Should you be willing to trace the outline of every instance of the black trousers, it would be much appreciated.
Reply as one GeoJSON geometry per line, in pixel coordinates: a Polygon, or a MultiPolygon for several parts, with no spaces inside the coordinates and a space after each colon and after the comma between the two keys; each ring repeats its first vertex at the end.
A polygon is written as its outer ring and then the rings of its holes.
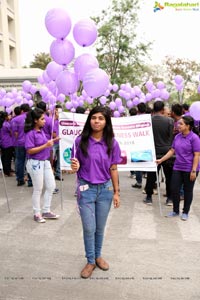
{"type": "Polygon", "coordinates": [[[9,176],[11,171],[11,163],[14,151],[14,148],[13,147],[10,147],[6,148],[1,148],[2,154],[1,158],[3,167],[4,174],[9,176]]]}
{"type": "MultiPolygon", "coordinates": [[[[184,192],[184,200],[183,213],[184,213],[188,214],[193,198],[193,190],[195,182],[196,181],[190,181],[190,172],[178,171],[174,170],[172,175],[171,186],[171,192],[173,203],[173,211],[177,213],[179,213],[180,195],[180,189],[182,184],[183,184],[184,192]]],[[[197,175],[198,177],[198,173],[197,171],[197,175]]]]}
{"type": "MultiPolygon", "coordinates": [[[[165,176],[166,190],[167,198],[171,199],[172,198],[171,193],[171,181],[173,169],[173,164],[169,161],[167,160],[158,166],[158,173],[162,164],[164,174],[165,176]]],[[[147,172],[147,179],[145,188],[147,196],[150,197],[152,196],[155,183],[157,179],[156,176],[156,172],[147,172]]],[[[158,182],[157,184],[159,184],[158,182]]]]}

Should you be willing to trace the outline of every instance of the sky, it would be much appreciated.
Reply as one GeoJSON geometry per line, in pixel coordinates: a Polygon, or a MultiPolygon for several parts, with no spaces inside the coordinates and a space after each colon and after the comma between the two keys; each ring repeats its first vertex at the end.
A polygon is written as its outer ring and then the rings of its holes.
{"type": "MultiPolygon", "coordinates": [[[[192,1],[182,1],[158,2],[163,7],[154,12],[154,7],[160,8],[153,0],[144,1],[139,12],[139,23],[137,27],[137,31],[138,39],[148,42],[149,41],[153,42],[153,46],[150,53],[151,57],[151,63],[155,64],[159,64],[165,56],[170,55],[179,58],[185,58],[196,61],[200,63],[200,44],[199,39],[200,17],[200,2],[192,1]],[[177,6],[176,8],[173,6],[184,2],[187,6],[177,6]]],[[[72,22],[72,26],[81,19],[100,14],[103,9],[107,9],[112,0],[94,0],[96,1],[87,0],[19,0],[20,29],[21,61],[23,66],[28,66],[30,62],[34,60],[34,55],[43,52],[49,53],[50,46],[54,39],[48,32],[45,26],[45,17],[48,11],[53,8],[61,8],[66,10],[71,18],[72,22]]],[[[94,52],[94,45],[84,50],[80,47],[76,47],[76,56],[84,52],[94,52]]],[[[74,43],[71,33],[68,38],[74,43]]]]}

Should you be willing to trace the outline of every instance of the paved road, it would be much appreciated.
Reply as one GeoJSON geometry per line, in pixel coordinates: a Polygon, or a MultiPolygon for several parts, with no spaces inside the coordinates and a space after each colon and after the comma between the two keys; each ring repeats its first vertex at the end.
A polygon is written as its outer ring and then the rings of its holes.
{"type": "MultiPolygon", "coordinates": [[[[195,185],[194,200],[189,220],[185,222],[177,218],[171,219],[165,218],[166,213],[172,208],[164,206],[165,198],[161,196],[161,209],[159,205],[158,196],[154,196],[153,206],[144,205],[142,201],[144,197],[141,190],[135,190],[130,186],[135,180],[128,178],[129,172],[120,173],[121,199],[122,204],[120,209],[112,209],[108,220],[103,251],[104,257],[110,264],[110,270],[105,272],[96,268],[91,279],[85,280],[80,278],[80,272],[85,264],[80,218],[77,211],[74,193],[76,180],[75,175],[64,174],[64,181],[62,186],[63,192],[53,196],[53,210],[61,215],[59,220],[49,221],[44,224],[38,224],[32,220],[31,195],[33,189],[26,186],[17,187],[15,177],[6,179],[11,212],[8,214],[2,175],[0,175],[0,300],[101,300],[130,300],[166,300],[200,300],[200,182],[195,185]],[[63,197],[63,208],[61,208],[61,193],[63,197]]],[[[164,191],[164,183],[161,183],[161,195],[164,191]]],[[[57,186],[61,189],[61,183],[57,181],[57,186]]]]}

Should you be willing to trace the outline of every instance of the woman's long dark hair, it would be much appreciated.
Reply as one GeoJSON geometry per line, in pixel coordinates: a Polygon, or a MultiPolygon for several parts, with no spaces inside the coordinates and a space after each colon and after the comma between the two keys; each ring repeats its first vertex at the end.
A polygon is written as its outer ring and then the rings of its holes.
{"type": "Polygon", "coordinates": [[[28,112],[25,120],[24,132],[26,133],[33,129],[34,129],[35,125],[35,120],[41,119],[40,118],[44,113],[45,112],[41,109],[36,107],[32,110],[28,112]]]}
{"type": "Polygon", "coordinates": [[[200,134],[198,128],[195,127],[195,122],[193,118],[194,117],[188,116],[182,116],[182,118],[185,124],[188,125],[189,125],[190,130],[194,131],[193,132],[199,136],[200,134]]]}
{"type": "Polygon", "coordinates": [[[97,113],[101,113],[105,118],[106,120],[106,124],[103,131],[103,137],[108,148],[107,151],[108,155],[110,155],[113,141],[114,133],[111,120],[111,112],[109,108],[107,107],[99,106],[95,106],[90,112],[87,119],[82,132],[81,135],[80,145],[79,145],[84,155],[87,156],[88,141],[90,136],[91,136],[93,130],[92,129],[90,122],[93,115],[97,113]]]}

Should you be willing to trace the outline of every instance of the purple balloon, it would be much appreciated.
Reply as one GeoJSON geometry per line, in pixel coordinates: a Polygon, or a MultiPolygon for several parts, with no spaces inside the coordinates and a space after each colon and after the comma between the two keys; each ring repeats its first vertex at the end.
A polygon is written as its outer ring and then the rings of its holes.
{"type": "Polygon", "coordinates": [[[180,75],[176,75],[174,78],[175,83],[179,85],[180,84],[183,82],[183,77],[180,75]]]}
{"type": "Polygon", "coordinates": [[[66,39],[64,40],[57,40],[59,39],[52,41],[50,48],[50,54],[53,60],[58,64],[62,65],[66,65],[72,61],[74,57],[75,53],[75,49],[72,43],[66,39]]]}
{"type": "Polygon", "coordinates": [[[117,84],[113,84],[112,88],[115,93],[118,89],[119,87],[117,84]]]}
{"type": "Polygon", "coordinates": [[[129,109],[133,107],[133,102],[130,100],[128,100],[126,104],[129,109]]]}
{"type": "Polygon", "coordinates": [[[116,106],[118,107],[122,105],[122,99],[120,98],[116,98],[115,101],[116,106]]]}
{"type": "Polygon", "coordinates": [[[56,80],[57,77],[59,73],[63,71],[63,66],[60,66],[62,65],[56,63],[55,61],[52,61],[47,65],[46,70],[47,74],[51,80],[56,80]]]}
{"type": "Polygon", "coordinates": [[[199,121],[200,119],[200,101],[196,101],[194,102],[190,105],[189,112],[192,117],[197,121],[199,121]]]}
{"type": "Polygon", "coordinates": [[[45,17],[45,25],[47,30],[53,37],[62,39],[66,37],[69,33],[71,29],[71,19],[67,12],[64,10],[59,8],[55,8],[48,11],[45,17]]]}
{"type": "Polygon", "coordinates": [[[160,80],[157,84],[157,88],[160,89],[161,89],[165,88],[165,84],[161,81],[160,80]]]}
{"type": "Polygon", "coordinates": [[[109,105],[110,109],[113,110],[116,108],[116,103],[113,101],[111,101],[109,105]]]}
{"type": "Polygon", "coordinates": [[[108,99],[104,96],[101,96],[103,97],[99,97],[101,98],[99,99],[101,104],[104,105],[106,104],[107,100],[108,99]]]}
{"type": "Polygon", "coordinates": [[[77,57],[74,63],[74,68],[75,72],[78,76],[78,79],[82,81],[86,73],[92,69],[100,67],[98,61],[95,56],[94,56],[90,54],[85,53],[77,57]]]}
{"type": "Polygon", "coordinates": [[[103,70],[99,68],[95,68],[97,69],[93,69],[86,73],[86,74],[83,79],[83,87],[85,91],[90,97],[94,98],[102,96],[107,89],[109,84],[109,78],[106,72],[103,70]]]}
{"type": "Polygon", "coordinates": [[[200,93],[200,84],[197,89],[197,92],[200,93]]]}
{"type": "Polygon", "coordinates": [[[65,95],[64,94],[60,94],[57,96],[57,100],[60,102],[64,102],[65,98],[65,95]]]}
{"type": "Polygon", "coordinates": [[[113,116],[116,117],[120,117],[120,112],[118,111],[114,111],[113,116]]]}
{"type": "Polygon", "coordinates": [[[29,92],[32,85],[30,81],[29,80],[25,80],[22,84],[22,87],[25,92],[29,92]]]}
{"type": "Polygon", "coordinates": [[[74,93],[78,90],[79,84],[79,82],[76,74],[71,72],[67,70],[66,70],[62,72],[61,72],[58,76],[56,80],[56,84],[58,89],[58,92],[63,94],[66,95],[70,95],[74,93]]]}
{"type": "Polygon", "coordinates": [[[97,38],[97,29],[95,24],[93,20],[89,19],[85,19],[78,21],[74,26],[73,30],[73,34],[74,38],[78,45],[84,47],[92,45],[96,40],[97,38]]]}

